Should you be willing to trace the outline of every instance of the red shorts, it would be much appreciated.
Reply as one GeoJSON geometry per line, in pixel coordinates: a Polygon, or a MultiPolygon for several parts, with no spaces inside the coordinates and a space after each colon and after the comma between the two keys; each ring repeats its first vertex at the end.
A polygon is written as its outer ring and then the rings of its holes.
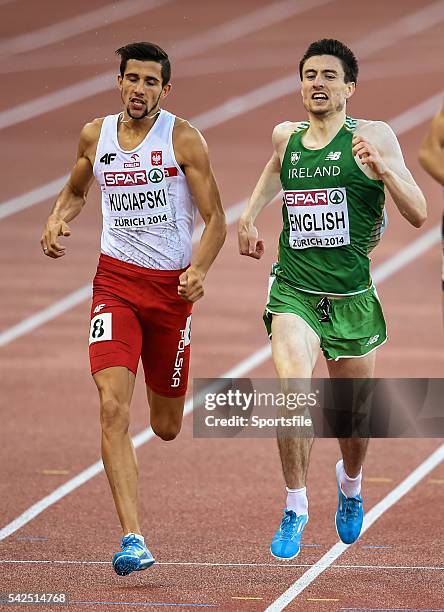
{"type": "Polygon", "coordinates": [[[96,275],[93,282],[93,294],[89,343],[90,364],[92,374],[109,367],[124,366],[136,374],[139,360],[141,356],[147,385],[157,394],[169,397],[184,396],[187,387],[190,353],[190,333],[192,304],[184,300],[177,294],[178,279],[183,270],[154,270],[141,267],[101,254],[96,275]]]}

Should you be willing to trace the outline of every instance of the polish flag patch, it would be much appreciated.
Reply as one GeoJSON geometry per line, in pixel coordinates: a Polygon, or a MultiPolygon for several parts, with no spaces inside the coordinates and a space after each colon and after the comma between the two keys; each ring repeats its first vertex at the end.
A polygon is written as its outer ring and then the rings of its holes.
{"type": "Polygon", "coordinates": [[[161,166],[163,162],[162,155],[162,151],[152,151],[151,154],[151,164],[154,166],[161,166]]]}

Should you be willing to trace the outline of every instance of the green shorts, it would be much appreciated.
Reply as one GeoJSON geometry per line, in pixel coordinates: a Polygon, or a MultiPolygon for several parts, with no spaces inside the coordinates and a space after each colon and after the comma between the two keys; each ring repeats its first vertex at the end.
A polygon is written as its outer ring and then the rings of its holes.
{"type": "Polygon", "coordinates": [[[384,343],[387,338],[386,325],[381,305],[374,287],[370,288],[365,292],[345,297],[334,298],[317,294],[312,294],[295,289],[271,273],[268,299],[263,318],[269,336],[271,339],[271,324],[273,314],[293,313],[301,317],[318,336],[321,348],[326,358],[332,360],[350,357],[362,357],[384,343]]]}

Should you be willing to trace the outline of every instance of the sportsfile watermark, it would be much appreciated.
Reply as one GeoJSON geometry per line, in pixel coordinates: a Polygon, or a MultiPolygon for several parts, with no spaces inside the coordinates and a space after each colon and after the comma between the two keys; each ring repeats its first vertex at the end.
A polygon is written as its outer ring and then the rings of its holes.
{"type": "Polygon", "coordinates": [[[193,385],[193,431],[195,437],[214,438],[237,437],[326,437],[444,437],[444,379],[328,379],[195,379],[193,385]]]}

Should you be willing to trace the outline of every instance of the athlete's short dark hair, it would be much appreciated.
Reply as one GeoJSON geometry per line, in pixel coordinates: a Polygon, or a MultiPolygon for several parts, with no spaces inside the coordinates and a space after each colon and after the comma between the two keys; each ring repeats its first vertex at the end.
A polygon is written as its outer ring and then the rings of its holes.
{"type": "Polygon", "coordinates": [[[341,61],[344,72],[344,80],[346,83],[351,82],[357,83],[358,71],[358,62],[354,54],[351,49],[341,42],[335,39],[321,39],[310,44],[300,62],[299,67],[300,78],[302,79],[303,73],[303,68],[306,61],[311,57],[319,55],[329,55],[337,57],[341,61]]]}
{"type": "Polygon", "coordinates": [[[125,72],[127,61],[133,59],[143,61],[153,61],[161,64],[162,86],[164,86],[170,81],[171,75],[171,67],[168,55],[163,49],[154,43],[146,42],[136,42],[124,46],[116,50],[116,54],[121,57],[120,69],[120,73],[123,78],[125,72]]]}

